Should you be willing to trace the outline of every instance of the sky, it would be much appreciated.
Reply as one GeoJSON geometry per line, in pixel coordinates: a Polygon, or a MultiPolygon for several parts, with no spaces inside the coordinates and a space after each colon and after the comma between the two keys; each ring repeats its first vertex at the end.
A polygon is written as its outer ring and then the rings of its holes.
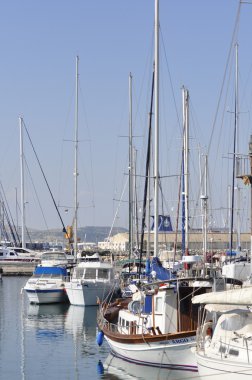
{"type": "MultiPolygon", "coordinates": [[[[79,55],[79,154],[78,199],[79,203],[78,226],[128,226],[127,180],[128,162],[129,96],[129,72],[133,77],[133,143],[136,150],[137,184],[140,215],[143,196],[143,179],[145,162],[154,42],[154,0],[57,0],[51,1],[11,0],[0,3],[0,44],[1,48],[0,79],[1,146],[0,157],[0,178],[13,218],[20,224],[17,200],[20,206],[19,117],[24,121],[65,224],[71,224],[73,220],[74,188],[74,146],[75,58],[79,55]]],[[[190,180],[192,185],[191,200],[192,214],[199,204],[199,169],[198,156],[203,152],[209,152],[209,195],[212,209],[227,209],[228,187],[231,180],[231,162],[234,110],[234,50],[232,46],[230,61],[228,58],[239,5],[238,0],[160,0],[160,90],[161,94],[160,111],[160,170],[164,180],[164,196],[162,212],[175,216],[178,202],[178,177],[181,159],[181,89],[183,85],[190,91],[190,148],[192,159],[190,166],[190,180]],[[169,175],[175,175],[174,179],[169,180],[169,175]]],[[[28,227],[37,229],[60,228],[61,224],[31,148],[28,138],[24,135],[26,223],[28,227]]],[[[248,141],[251,131],[250,121],[251,99],[251,74],[252,52],[250,40],[252,24],[252,5],[242,3],[237,38],[239,45],[240,140],[238,149],[244,154],[248,154],[248,141]]],[[[226,212],[216,212],[212,222],[219,225],[225,224],[226,212]]],[[[248,190],[241,184],[244,209],[249,209],[248,190]]]]}

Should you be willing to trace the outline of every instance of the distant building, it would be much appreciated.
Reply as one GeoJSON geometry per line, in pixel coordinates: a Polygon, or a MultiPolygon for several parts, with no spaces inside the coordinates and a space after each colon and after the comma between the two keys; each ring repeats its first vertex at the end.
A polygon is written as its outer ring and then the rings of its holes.
{"type": "Polygon", "coordinates": [[[98,242],[98,248],[102,250],[108,250],[116,252],[126,252],[128,249],[129,244],[129,240],[128,233],[120,233],[106,239],[102,242],[98,242]]]}
{"type": "MultiPolygon", "coordinates": [[[[129,245],[129,238],[128,233],[119,233],[102,242],[98,243],[98,249],[108,250],[116,252],[127,252],[129,245]]],[[[207,251],[225,251],[229,249],[229,245],[230,237],[229,233],[221,231],[209,231],[208,236],[207,251]]],[[[182,249],[182,237],[181,232],[176,233],[174,232],[159,232],[159,249],[164,250],[173,251],[176,241],[176,248],[178,251],[182,249]]],[[[202,252],[203,246],[203,238],[202,231],[199,230],[195,231],[195,230],[189,233],[189,250],[192,251],[202,252]]],[[[241,250],[250,250],[250,233],[241,233],[241,250]]],[[[154,249],[154,235],[152,230],[150,236],[150,248],[152,252],[154,249]]],[[[233,236],[233,249],[235,250],[237,247],[237,236],[235,233],[233,236]]],[[[144,250],[146,249],[147,243],[147,233],[145,233],[144,238],[144,250]]]]}

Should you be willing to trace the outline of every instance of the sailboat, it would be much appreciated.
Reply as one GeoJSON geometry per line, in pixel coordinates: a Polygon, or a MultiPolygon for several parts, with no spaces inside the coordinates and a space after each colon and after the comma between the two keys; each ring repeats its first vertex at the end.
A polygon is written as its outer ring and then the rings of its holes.
{"type": "MultiPolygon", "coordinates": [[[[193,286],[194,278],[172,279],[151,282],[144,284],[134,293],[129,303],[119,301],[112,304],[118,311],[117,323],[105,318],[108,314],[106,303],[100,309],[98,317],[98,324],[100,331],[97,337],[97,343],[101,345],[104,337],[108,343],[114,356],[132,363],[171,370],[169,379],[186,378],[191,377],[193,373],[197,372],[197,366],[193,349],[196,344],[197,312],[197,308],[191,304],[192,294],[200,294],[206,291],[207,287],[193,286]]],[[[158,207],[159,175],[159,80],[159,0],[155,0],[155,103],[155,159],[154,172],[155,184],[154,209],[154,257],[158,257],[158,222],[159,212],[158,207]]]]}
{"type": "MultiPolygon", "coordinates": [[[[232,185],[231,218],[230,229],[230,237],[229,252],[227,252],[230,256],[228,261],[224,262],[222,269],[222,273],[223,277],[235,279],[242,281],[246,283],[248,279],[250,279],[251,273],[251,264],[247,261],[246,261],[238,254],[236,258],[236,253],[233,249],[233,236],[234,214],[234,204],[235,176],[239,170],[239,159],[236,153],[238,148],[238,140],[237,136],[239,129],[238,123],[239,119],[238,117],[239,113],[238,90],[238,45],[236,42],[235,47],[236,56],[235,91],[235,113],[234,131],[233,148],[233,162],[232,185]]],[[[238,245],[238,252],[241,253],[240,246],[240,242],[239,219],[240,217],[237,211],[237,223],[238,237],[237,241],[238,245]]],[[[237,202],[239,199],[239,191],[238,193],[237,202]]],[[[238,182],[237,184],[237,189],[239,189],[238,182]]],[[[239,178],[240,174],[239,172],[237,178],[239,178]]]]}
{"type": "Polygon", "coordinates": [[[251,312],[252,302],[252,287],[234,289],[223,292],[206,294],[194,297],[192,301],[195,304],[200,304],[202,307],[201,319],[202,323],[198,331],[197,338],[196,358],[199,372],[200,379],[218,380],[220,378],[225,380],[248,379],[252,374],[252,364],[251,360],[252,344],[252,316],[251,312]]]}
{"type": "MultiPolygon", "coordinates": [[[[113,263],[107,262],[103,262],[100,257],[96,252],[94,255],[78,262],[74,269],[69,281],[65,283],[65,289],[70,302],[73,305],[88,306],[96,306],[99,299],[103,300],[111,291],[116,282],[113,263]]],[[[77,189],[78,167],[78,102],[79,68],[79,58],[77,55],[76,60],[76,94],[75,137],[75,169],[74,173],[75,179],[75,205],[74,228],[74,250],[75,260],[77,261],[78,257],[77,253],[78,249],[77,240],[77,219],[78,210],[77,189]]]]}

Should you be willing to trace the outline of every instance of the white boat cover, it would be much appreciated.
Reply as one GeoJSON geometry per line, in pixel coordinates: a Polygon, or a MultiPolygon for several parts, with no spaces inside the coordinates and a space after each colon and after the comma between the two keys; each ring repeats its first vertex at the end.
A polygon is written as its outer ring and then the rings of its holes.
{"type": "Polygon", "coordinates": [[[252,305],[252,287],[246,287],[248,288],[243,288],[235,289],[219,292],[212,292],[199,295],[196,296],[192,298],[192,303],[197,304],[214,304],[237,305],[252,305]]]}
{"type": "Polygon", "coordinates": [[[232,312],[239,311],[248,311],[248,308],[244,305],[239,305],[241,306],[236,305],[212,304],[207,304],[204,308],[210,312],[213,312],[228,313],[232,311],[232,312]]]}

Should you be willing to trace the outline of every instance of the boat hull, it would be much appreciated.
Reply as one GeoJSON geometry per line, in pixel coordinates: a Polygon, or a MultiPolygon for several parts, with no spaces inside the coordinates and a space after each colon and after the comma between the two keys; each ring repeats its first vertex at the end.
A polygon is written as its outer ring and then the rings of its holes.
{"type": "Polygon", "coordinates": [[[39,304],[61,303],[67,302],[68,298],[65,289],[47,289],[49,290],[43,289],[31,289],[25,288],[26,293],[28,297],[30,303],[39,304]]]}
{"type": "Polygon", "coordinates": [[[69,282],[65,284],[66,290],[69,300],[72,305],[83,306],[98,306],[99,300],[101,301],[108,295],[111,289],[111,285],[109,284],[93,282],[88,283],[84,282],[69,282]]]}
{"type": "Polygon", "coordinates": [[[207,356],[196,352],[196,358],[200,379],[219,380],[219,379],[226,380],[238,380],[247,379],[252,376],[252,364],[238,363],[236,361],[232,361],[224,359],[223,360],[219,359],[210,358],[207,356]]]}
{"type": "Polygon", "coordinates": [[[148,366],[161,368],[165,368],[173,372],[174,376],[172,378],[187,378],[192,376],[192,372],[197,372],[197,366],[194,353],[195,341],[195,337],[173,339],[151,342],[135,343],[123,343],[114,341],[105,335],[105,337],[111,349],[112,354],[117,357],[132,363],[148,366]]]}

